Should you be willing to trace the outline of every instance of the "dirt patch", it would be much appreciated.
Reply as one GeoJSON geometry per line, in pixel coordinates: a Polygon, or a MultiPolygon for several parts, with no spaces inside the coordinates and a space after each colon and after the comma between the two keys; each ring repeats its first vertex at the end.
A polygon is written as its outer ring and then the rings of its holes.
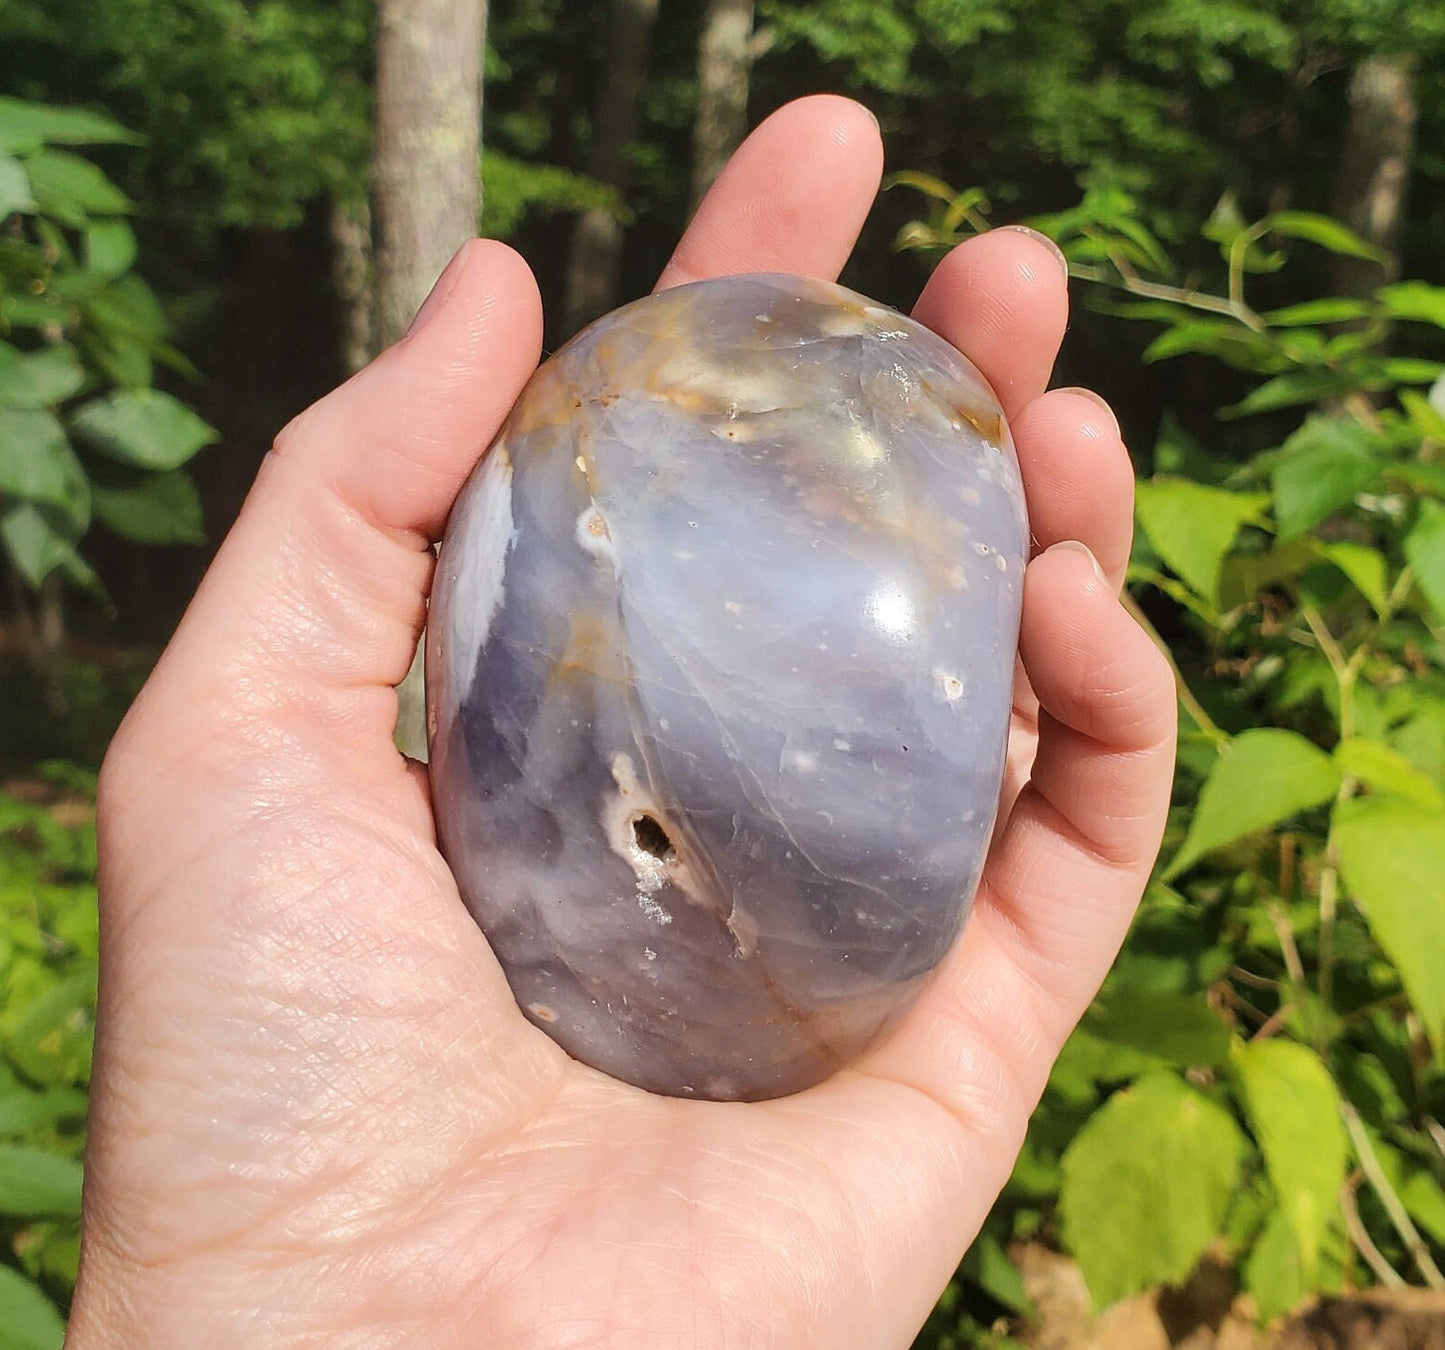
{"type": "Polygon", "coordinates": [[[1225,1261],[1205,1259],[1186,1286],[1149,1292],[1121,1302],[1094,1316],[1081,1272],[1073,1260],[1035,1244],[1020,1244],[1009,1251],[1038,1314],[1031,1323],[1017,1327],[1012,1333],[1032,1350],[1445,1350],[1445,1293],[1418,1289],[1377,1290],[1320,1299],[1270,1327],[1259,1327],[1250,1297],[1240,1292],[1225,1261]]]}

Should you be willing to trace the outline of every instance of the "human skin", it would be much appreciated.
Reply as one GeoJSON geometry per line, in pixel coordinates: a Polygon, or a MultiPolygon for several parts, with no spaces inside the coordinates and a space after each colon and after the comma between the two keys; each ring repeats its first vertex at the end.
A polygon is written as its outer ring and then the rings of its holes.
{"type": "MultiPolygon", "coordinates": [[[[849,1070],[798,1095],[753,1105],[693,1102],[649,1095],[578,1064],[524,1019],[435,846],[425,771],[392,748],[396,693],[424,619],[432,550],[457,491],[536,363],[542,323],[533,279],[505,246],[476,240],[461,250],[406,338],[285,428],[170,646],[115,739],[100,779],[101,977],[80,1277],[67,1345],[90,1347],[546,1348],[907,1347],[1005,1182],[1053,1059],[1115,956],[1155,856],[1171,784],[1175,707],[1168,665],[1117,600],[1131,537],[1132,475],[1114,418],[1092,394],[1045,388],[1066,320],[1065,271],[1049,247],[1027,233],[1002,229],[959,246],[938,266],[913,313],[969,355],[994,384],[1012,421],[1034,531],[1003,812],[966,934],[901,1028],[849,1070]]],[[[704,203],[658,284],[749,270],[836,276],[878,187],[882,151],[875,122],[856,103],[820,96],[782,108],[742,146],[704,203]]]]}

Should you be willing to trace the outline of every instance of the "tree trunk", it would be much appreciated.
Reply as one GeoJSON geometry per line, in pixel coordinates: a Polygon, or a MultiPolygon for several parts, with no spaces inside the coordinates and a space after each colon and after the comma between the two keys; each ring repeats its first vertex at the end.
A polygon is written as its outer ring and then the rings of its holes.
{"type": "Polygon", "coordinates": [[[486,0],[379,0],[377,8],[376,144],[374,162],[374,216],[379,344],[388,345],[403,335],[422,300],[455,251],[476,232],[480,200],[479,155],[481,114],[481,62],[486,19],[486,0]]]}
{"type": "MultiPolygon", "coordinates": [[[[486,0],[377,0],[376,140],[373,183],[378,347],[392,344],[404,334],[426,294],[456,250],[476,232],[480,213],[480,151],[482,60],[486,20],[486,0]]],[[[421,646],[398,692],[397,747],[419,759],[426,755],[424,683],[421,646]]]]}
{"type": "Polygon", "coordinates": [[[329,228],[332,245],[332,277],[342,316],[341,353],[343,366],[350,375],[358,371],[376,354],[376,299],[370,205],[363,199],[353,202],[333,202],[329,219],[329,228]]]}
{"type": "Polygon", "coordinates": [[[698,108],[694,125],[692,201],[694,209],[746,133],[754,4],[754,0],[709,0],[704,14],[698,52],[698,108]]]}
{"type": "MultiPolygon", "coordinates": [[[[647,51],[658,10],[658,0],[612,0],[608,41],[600,78],[587,171],[591,177],[625,194],[630,178],[629,147],[635,135],[645,77],[647,51]]],[[[583,213],[577,221],[569,256],[564,317],[565,329],[569,334],[613,307],[617,296],[623,240],[622,225],[611,212],[596,207],[583,213]]]]}
{"type": "Polygon", "coordinates": [[[1334,283],[1338,294],[1367,297],[1380,285],[1399,276],[1399,266],[1394,254],[1398,244],[1415,141],[1417,107],[1414,95],[1415,70],[1412,59],[1374,55],[1361,60],[1352,74],[1349,91],[1349,113],[1333,204],[1334,214],[1365,240],[1392,255],[1385,266],[1368,260],[1339,257],[1335,260],[1334,283]]]}

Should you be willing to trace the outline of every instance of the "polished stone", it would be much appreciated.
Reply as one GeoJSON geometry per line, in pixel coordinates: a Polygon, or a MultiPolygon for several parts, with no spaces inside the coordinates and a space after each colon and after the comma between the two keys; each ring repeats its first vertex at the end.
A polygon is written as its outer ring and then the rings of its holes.
{"type": "Polygon", "coordinates": [[[427,656],[432,787],[440,844],[526,1015],[578,1059],[656,1093],[752,1100],[800,1090],[849,1063],[897,1021],[957,938],[977,883],[999,800],[1028,534],[1017,464],[998,401],[976,369],[931,331],[854,293],[820,281],[760,275],[699,282],[636,302],[594,324],[541,366],[456,504],[439,557],[427,656]]]}

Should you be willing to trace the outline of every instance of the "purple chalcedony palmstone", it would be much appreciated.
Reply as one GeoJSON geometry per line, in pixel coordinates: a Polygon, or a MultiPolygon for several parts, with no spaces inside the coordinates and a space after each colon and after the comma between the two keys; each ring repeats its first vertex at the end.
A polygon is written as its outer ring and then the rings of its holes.
{"type": "Polygon", "coordinates": [[[761,1099],[806,1088],[855,1058],[899,1019],[958,936],[979,877],[999,799],[1028,533],[1017,463],[998,402],[979,372],[944,341],[908,318],[831,283],[757,274],[701,282],[640,300],[591,325],[539,369],[456,504],[440,555],[431,609],[428,660],[432,790],[441,846],[526,1015],[579,1060],[654,1092],[713,1099],[761,1099]]]}

